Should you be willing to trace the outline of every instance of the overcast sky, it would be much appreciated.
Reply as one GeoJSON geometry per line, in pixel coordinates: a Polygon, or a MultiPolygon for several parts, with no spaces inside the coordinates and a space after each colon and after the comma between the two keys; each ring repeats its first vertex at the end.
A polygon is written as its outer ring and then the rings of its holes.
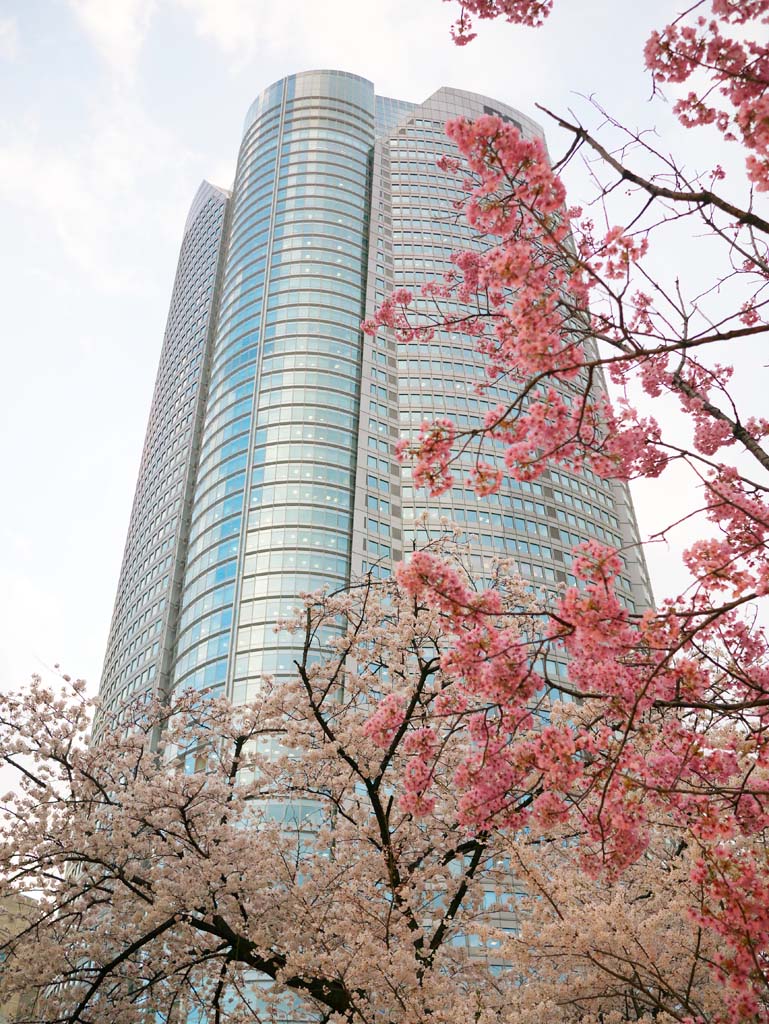
{"type": "MultiPolygon", "coordinates": [[[[641,48],[651,29],[666,24],[679,6],[672,0],[560,0],[549,24],[541,31],[485,24],[476,43],[459,50],[448,37],[455,6],[430,0],[0,0],[0,240],[2,316],[0,566],[0,687],[11,688],[58,662],[70,673],[98,683],[179,245],[187,210],[201,179],[231,185],[244,113],[262,88],[288,73],[314,68],[341,68],[374,80],[378,93],[419,102],[443,84],[489,94],[534,115],[537,101],[560,111],[585,106],[577,94],[592,94],[631,125],[654,126],[675,142],[668,110],[649,101],[650,82],[642,67],[641,48]]],[[[651,559],[657,595],[666,593],[669,555],[658,551],[651,559]]],[[[642,528],[652,527],[660,492],[638,500],[642,528]]]]}

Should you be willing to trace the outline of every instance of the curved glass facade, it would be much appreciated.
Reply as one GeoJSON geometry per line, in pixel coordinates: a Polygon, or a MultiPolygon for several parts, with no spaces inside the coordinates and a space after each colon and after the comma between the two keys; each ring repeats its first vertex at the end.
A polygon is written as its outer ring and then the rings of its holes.
{"type": "Polygon", "coordinates": [[[95,723],[95,736],[124,701],[168,692],[187,542],[187,520],[194,481],[222,259],[227,230],[229,193],[204,181],[197,192],[185,226],[125,548],[100,687],[103,709],[95,723]]]}
{"type": "Polygon", "coordinates": [[[370,196],[369,156],[374,140],[374,91],[371,82],[338,72],[316,72],[290,77],[265,91],[248,113],[234,188],[230,234],[211,363],[211,373],[191,525],[174,672],[174,685],[223,688],[236,702],[248,699],[262,674],[291,670],[293,652],[279,643],[273,628],[277,617],[293,605],[299,591],[343,585],[349,577],[360,370],[370,196]]]}
{"type": "MultiPolygon", "coordinates": [[[[473,393],[481,371],[476,353],[450,334],[422,347],[397,351],[392,338],[364,339],[359,326],[393,286],[418,284],[448,269],[451,252],[475,242],[454,214],[455,181],[437,171],[435,158],[447,149],[443,126],[448,117],[494,112],[516,122],[525,133],[541,134],[538,126],[510,107],[471,93],[443,88],[421,104],[375,96],[373,83],[341,71],[317,71],[290,76],[262,91],[247,113],[232,196],[205,184],[193,203],[182,249],[101,688],[107,709],[133,694],[192,686],[243,701],[253,695],[262,675],[291,673],[295,652],[273,625],[296,604],[298,592],[342,586],[357,573],[385,574],[412,544],[425,500],[393,458],[394,441],[427,417],[447,414],[464,426],[505,395],[473,393]]],[[[489,553],[510,552],[534,586],[548,588],[569,580],[569,551],[575,542],[594,537],[632,549],[638,536],[626,489],[593,478],[552,471],[538,482],[510,486],[484,503],[458,485],[429,507],[428,532],[444,514],[471,536],[478,568],[489,553]]],[[[643,563],[630,554],[623,584],[625,601],[646,604],[651,600],[643,563]]]]}

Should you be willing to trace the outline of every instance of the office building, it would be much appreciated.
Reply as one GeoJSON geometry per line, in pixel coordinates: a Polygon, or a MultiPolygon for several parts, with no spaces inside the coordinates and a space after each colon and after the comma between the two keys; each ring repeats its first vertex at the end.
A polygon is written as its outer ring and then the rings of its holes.
{"type": "MultiPolygon", "coordinates": [[[[506,397],[502,389],[482,397],[473,390],[483,369],[466,339],[442,335],[433,344],[398,349],[392,339],[363,337],[359,326],[394,286],[418,284],[449,269],[451,252],[475,243],[451,204],[460,195],[458,179],[437,170],[435,159],[448,148],[443,126],[449,117],[496,112],[533,136],[542,130],[525,115],[499,101],[445,87],[420,104],[376,96],[372,82],[340,71],[317,71],[290,76],[265,89],[248,110],[232,193],[204,183],[195,198],[185,228],[109,638],[100,692],[107,714],[128,698],[193,686],[243,702],[255,692],[261,674],[291,672],[290,638],[274,633],[274,621],[296,604],[296,594],[326,585],[335,589],[362,572],[384,573],[412,547],[415,519],[428,503],[393,457],[396,438],[436,415],[447,415],[466,426],[506,397]]],[[[569,582],[569,552],[574,543],[594,537],[625,549],[626,571],[619,585],[625,601],[640,608],[651,600],[628,490],[614,482],[552,470],[536,483],[506,483],[499,494],[481,501],[461,483],[428,505],[434,521],[443,514],[473,535],[478,565],[484,553],[509,552],[537,587],[569,582]]]]}

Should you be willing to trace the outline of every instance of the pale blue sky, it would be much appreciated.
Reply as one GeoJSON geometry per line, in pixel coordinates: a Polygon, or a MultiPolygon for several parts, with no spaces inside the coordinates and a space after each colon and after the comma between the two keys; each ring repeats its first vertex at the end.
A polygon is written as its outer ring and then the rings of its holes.
{"type": "MultiPolygon", "coordinates": [[[[257,93],[283,74],[316,67],[339,67],[371,78],[381,94],[419,101],[444,84],[493,95],[534,115],[535,101],[562,110],[586,105],[574,94],[593,93],[618,116],[638,125],[658,125],[672,143],[677,134],[663,105],[649,106],[650,82],[642,68],[641,47],[651,28],[664,26],[679,5],[669,0],[561,0],[549,25],[539,32],[508,26],[483,26],[478,41],[462,50],[452,45],[448,31],[456,7],[433,0],[25,0],[0,0],[0,194],[3,370],[0,421],[4,500],[0,506],[0,687],[9,688],[58,661],[71,673],[98,682],[182,228],[190,202],[202,178],[230,185],[244,113],[257,93]]],[[[655,501],[641,500],[642,526],[653,522],[655,501]]],[[[658,593],[667,556],[654,565],[658,593]]],[[[572,200],[585,185],[575,177],[572,200]]]]}

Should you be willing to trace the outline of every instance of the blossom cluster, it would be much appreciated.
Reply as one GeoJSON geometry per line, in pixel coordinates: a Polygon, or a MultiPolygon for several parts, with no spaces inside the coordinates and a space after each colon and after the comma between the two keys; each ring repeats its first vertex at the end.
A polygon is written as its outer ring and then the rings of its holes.
{"type": "Polygon", "coordinates": [[[713,125],[729,140],[739,140],[747,151],[747,173],[759,192],[769,190],[769,47],[765,39],[769,22],[769,2],[765,0],[711,0],[709,18],[701,14],[694,18],[694,12],[707,5],[697,2],[690,10],[691,21],[675,21],[660,32],[652,32],[644,51],[646,65],[652,72],[656,83],[683,84],[693,79],[696,87],[675,102],[674,111],[685,126],[713,125]],[[706,71],[706,87],[697,86],[698,76],[706,71]],[[724,106],[718,106],[714,98],[719,95],[725,99],[724,106]],[[758,38],[745,38],[752,31],[758,38]]]}

